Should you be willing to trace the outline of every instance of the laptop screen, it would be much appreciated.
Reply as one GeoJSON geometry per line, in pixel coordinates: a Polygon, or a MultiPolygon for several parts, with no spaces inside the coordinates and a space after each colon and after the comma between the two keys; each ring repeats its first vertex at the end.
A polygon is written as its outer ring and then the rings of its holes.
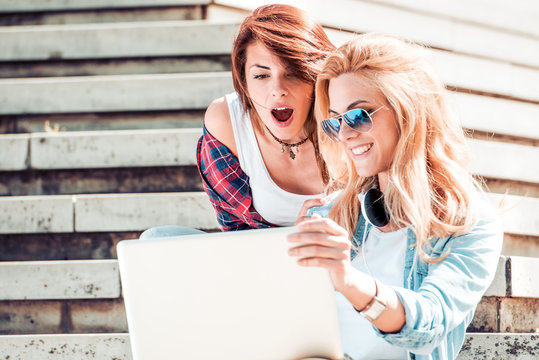
{"type": "Polygon", "coordinates": [[[337,359],[342,357],[334,290],[326,269],[300,267],[288,253],[287,235],[295,231],[296,227],[288,227],[221,233],[202,234],[147,240],[130,240],[119,242],[118,255],[123,292],[134,359],[298,359],[312,357],[337,359]]]}

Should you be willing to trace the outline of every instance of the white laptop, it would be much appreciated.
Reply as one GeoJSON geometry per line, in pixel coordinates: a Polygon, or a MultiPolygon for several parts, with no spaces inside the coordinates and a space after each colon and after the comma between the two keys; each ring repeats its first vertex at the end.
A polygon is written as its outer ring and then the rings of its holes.
{"type": "Polygon", "coordinates": [[[233,232],[201,234],[148,240],[126,240],[119,243],[117,248],[123,293],[134,360],[181,359],[191,360],[202,359],[277,360],[315,358],[339,359],[343,358],[334,292],[329,275],[325,269],[300,267],[287,251],[290,246],[285,237],[298,229],[287,227],[233,232]]]}

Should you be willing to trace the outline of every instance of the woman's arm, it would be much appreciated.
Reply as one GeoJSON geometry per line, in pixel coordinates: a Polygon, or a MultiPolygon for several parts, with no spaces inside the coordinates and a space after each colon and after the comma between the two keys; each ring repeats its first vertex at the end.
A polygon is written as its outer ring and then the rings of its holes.
{"type": "MultiPolygon", "coordinates": [[[[248,177],[243,171],[236,156],[229,147],[211,133],[205,126],[203,136],[198,140],[197,153],[197,164],[204,188],[217,215],[217,219],[223,231],[241,230],[274,226],[263,219],[256,211],[252,205],[252,197],[248,177]]],[[[206,123],[212,123],[214,131],[222,130],[221,139],[231,141],[235,148],[233,132],[228,114],[228,107],[224,99],[218,99],[211,104],[206,113],[206,123]]]]}
{"type": "Polygon", "coordinates": [[[358,311],[364,310],[368,304],[370,304],[378,290],[378,297],[386,303],[386,307],[383,313],[373,323],[378,329],[384,332],[397,332],[402,328],[405,322],[404,308],[393,289],[385,286],[377,280],[377,285],[372,277],[352,267],[350,259],[350,252],[351,246],[347,232],[332,220],[315,215],[311,218],[297,224],[299,232],[290,236],[289,241],[300,245],[290,250],[290,255],[298,257],[298,264],[305,266],[322,267],[328,270],[335,289],[343,294],[358,311]]]}
{"type": "Polygon", "coordinates": [[[474,310],[492,281],[497,267],[503,240],[503,231],[500,220],[496,216],[482,219],[469,233],[458,236],[440,240],[445,247],[441,248],[434,244],[434,248],[441,251],[448,249],[449,253],[445,259],[440,262],[428,264],[428,273],[421,284],[415,289],[395,288],[398,296],[405,309],[406,317],[406,324],[398,334],[381,334],[385,339],[392,344],[404,347],[416,353],[428,353],[442,341],[447,338],[448,334],[458,327],[458,338],[464,338],[467,325],[473,316],[474,310]]]}
{"type": "MultiPolygon", "coordinates": [[[[380,335],[390,343],[416,353],[429,353],[448,337],[449,333],[459,326],[463,336],[476,306],[493,279],[501,250],[503,232],[498,220],[492,219],[480,221],[472,231],[457,237],[441,239],[444,247],[436,250],[450,249],[449,255],[440,262],[427,265],[428,272],[421,285],[416,290],[385,286],[379,282],[387,308],[373,324],[379,331],[380,335]]],[[[356,309],[360,310],[371,301],[376,290],[373,279],[366,274],[352,268],[349,259],[349,243],[347,233],[331,220],[317,217],[298,224],[300,232],[290,236],[289,240],[300,245],[291,250],[291,255],[299,257],[298,264],[305,266],[314,266],[326,268],[329,272],[336,290],[344,294],[356,309]]]]}
{"type": "Polygon", "coordinates": [[[204,116],[204,125],[208,132],[216,139],[228,148],[232,154],[233,154],[237,157],[238,153],[231,121],[230,114],[226,100],[224,97],[222,97],[213,101],[208,107],[204,116]]]}

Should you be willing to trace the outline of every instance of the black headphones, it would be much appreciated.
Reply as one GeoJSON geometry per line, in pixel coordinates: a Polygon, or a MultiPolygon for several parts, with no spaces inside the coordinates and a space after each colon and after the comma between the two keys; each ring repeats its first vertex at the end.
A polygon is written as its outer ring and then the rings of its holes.
{"type": "Polygon", "coordinates": [[[390,219],[389,215],[386,210],[384,200],[383,193],[379,189],[377,185],[375,185],[365,193],[358,194],[361,204],[361,210],[362,214],[367,221],[374,226],[379,227],[383,227],[388,224],[390,219]]]}

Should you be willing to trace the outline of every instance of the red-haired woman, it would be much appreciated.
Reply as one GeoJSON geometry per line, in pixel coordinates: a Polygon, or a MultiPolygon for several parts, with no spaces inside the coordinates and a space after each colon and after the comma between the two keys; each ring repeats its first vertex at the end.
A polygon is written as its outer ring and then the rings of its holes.
{"type": "Polygon", "coordinates": [[[328,180],[327,170],[318,150],[316,124],[313,113],[314,85],[324,59],[334,48],[321,27],[305,12],[292,6],[282,5],[266,5],[258,8],[242,22],[234,43],[232,55],[232,72],[235,92],[212,102],[205,114],[203,135],[199,141],[197,151],[197,160],[204,187],[218,215],[218,220],[224,231],[290,225],[294,224],[305,201],[311,199],[308,204],[312,206],[321,203],[320,197],[328,180]]]}

